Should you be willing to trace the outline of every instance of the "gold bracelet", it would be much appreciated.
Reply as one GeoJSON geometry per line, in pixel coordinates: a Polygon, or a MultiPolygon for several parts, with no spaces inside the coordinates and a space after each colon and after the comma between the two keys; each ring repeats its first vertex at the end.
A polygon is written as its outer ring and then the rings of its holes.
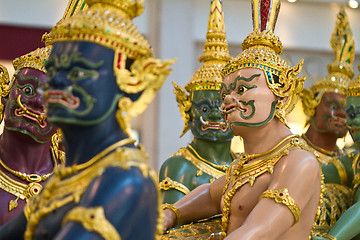
{"type": "Polygon", "coordinates": [[[170,189],[174,189],[186,195],[187,194],[191,191],[184,185],[178,182],[173,180],[168,177],[165,178],[165,179],[161,181],[159,185],[160,189],[166,191],[170,189]]]}
{"type": "Polygon", "coordinates": [[[176,221],[175,226],[177,226],[180,222],[180,214],[178,209],[172,204],[166,204],[168,203],[164,204],[161,205],[162,209],[162,210],[169,209],[174,212],[174,213],[176,217],[176,221]]]}
{"type": "Polygon", "coordinates": [[[262,193],[263,194],[259,197],[262,198],[270,198],[274,199],[275,202],[283,204],[287,206],[292,213],[294,217],[295,221],[293,225],[295,225],[299,220],[300,215],[301,213],[300,209],[293,198],[290,196],[287,188],[284,188],[282,189],[277,190],[273,189],[269,189],[262,193]]]}
{"type": "Polygon", "coordinates": [[[326,238],[327,238],[331,240],[337,240],[337,238],[333,236],[327,234],[327,235],[322,236],[326,238]]]}

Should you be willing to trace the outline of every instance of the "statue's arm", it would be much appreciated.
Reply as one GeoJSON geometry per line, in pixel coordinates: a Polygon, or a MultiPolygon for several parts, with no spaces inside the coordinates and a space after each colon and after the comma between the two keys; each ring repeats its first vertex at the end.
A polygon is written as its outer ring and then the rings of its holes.
{"type": "MultiPolygon", "coordinates": [[[[273,178],[268,188],[264,193],[269,192],[274,194],[280,194],[287,201],[291,201],[284,189],[286,188],[290,197],[294,200],[301,212],[306,206],[315,194],[320,195],[321,177],[320,167],[315,157],[310,153],[303,150],[296,150],[290,152],[288,156],[281,159],[275,166],[273,178]]],[[[270,240],[275,240],[288,231],[296,221],[297,216],[301,218],[301,214],[295,214],[297,211],[291,211],[289,207],[294,207],[294,204],[286,205],[283,201],[276,202],[274,198],[268,196],[260,198],[256,206],[251,212],[241,227],[229,234],[226,240],[246,240],[250,239],[255,240],[265,239],[270,240]]]]}
{"type": "MultiPolygon", "coordinates": [[[[213,216],[217,214],[221,213],[220,204],[222,195],[222,191],[224,187],[225,183],[225,175],[216,180],[212,183],[203,184],[196,188],[188,194],[175,203],[174,206],[178,209],[180,217],[178,223],[186,223],[192,221],[198,220],[213,216]]],[[[166,209],[164,212],[164,231],[172,227],[175,227],[176,217],[172,210],[166,209]]]]}
{"type": "Polygon", "coordinates": [[[194,166],[182,156],[173,156],[165,161],[163,165],[161,166],[159,174],[159,185],[161,192],[161,197],[162,203],[170,203],[170,204],[174,203],[193,190],[192,183],[192,178],[194,175],[194,166]]]}
{"type": "Polygon", "coordinates": [[[133,167],[128,170],[113,167],[106,169],[102,176],[93,181],[80,201],[78,206],[69,211],[62,221],[63,227],[55,239],[57,240],[72,239],[111,239],[105,236],[112,236],[112,239],[154,239],[158,218],[159,209],[158,204],[158,196],[157,187],[150,176],[144,176],[139,169],[133,167]]]}
{"type": "Polygon", "coordinates": [[[22,213],[10,221],[6,224],[0,227],[0,239],[3,240],[20,240],[24,239],[24,234],[26,229],[27,223],[24,213],[22,213]]]}

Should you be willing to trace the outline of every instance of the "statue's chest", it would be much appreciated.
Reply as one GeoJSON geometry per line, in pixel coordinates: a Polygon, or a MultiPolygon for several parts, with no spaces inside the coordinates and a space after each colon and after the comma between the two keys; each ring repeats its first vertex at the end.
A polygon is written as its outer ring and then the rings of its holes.
{"type": "Polygon", "coordinates": [[[55,237],[60,231],[62,227],[62,223],[63,219],[68,212],[76,205],[74,202],[71,202],[59,208],[58,208],[51,212],[46,215],[38,222],[33,235],[33,239],[41,240],[54,239],[55,237]]]}
{"type": "Polygon", "coordinates": [[[263,173],[262,175],[257,177],[252,186],[248,183],[243,184],[243,185],[239,187],[236,185],[241,183],[235,181],[230,183],[223,197],[230,193],[234,191],[234,193],[230,203],[230,210],[233,216],[244,217],[248,215],[258,202],[261,195],[268,188],[273,176],[269,173],[263,173]]]}

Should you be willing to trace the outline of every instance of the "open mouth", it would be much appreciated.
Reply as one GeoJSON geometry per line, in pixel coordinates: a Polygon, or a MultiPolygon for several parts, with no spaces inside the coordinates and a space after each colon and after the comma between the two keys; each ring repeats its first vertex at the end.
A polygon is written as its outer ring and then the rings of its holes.
{"type": "Polygon", "coordinates": [[[228,114],[229,115],[233,112],[237,110],[238,110],[245,113],[246,111],[247,113],[247,109],[246,108],[242,108],[239,103],[235,105],[230,105],[226,107],[225,108],[224,110],[220,109],[220,111],[224,116],[225,114],[225,120],[229,119],[228,118],[228,114]]]}
{"type": "Polygon", "coordinates": [[[20,107],[20,108],[15,109],[15,116],[19,117],[20,116],[26,117],[27,118],[38,123],[41,128],[45,128],[47,126],[47,122],[45,121],[46,117],[47,117],[45,113],[38,112],[24,105],[21,101],[21,95],[19,95],[17,99],[17,102],[20,107]]]}
{"type": "Polygon", "coordinates": [[[202,124],[201,128],[203,131],[209,129],[219,129],[224,132],[227,130],[227,126],[226,126],[225,122],[213,122],[205,121],[201,115],[200,120],[203,125],[202,124]]]}
{"type": "Polygon", "coordinates": [[[344,118],[340,118],[334,117],[336,118],[331,118],[328,120],[330,124],[334,124],[341,127],[345,127],[346,125],[346,119],[344,118]]]}
{"type": "Polygon", "coordinates": [[[79,98],[76,97],[72,95],[71,91],[71,87],[69,90],[69,88],[63,91],[59,90],[47,90],[45,93],[45,98],[48,103],[57,103],[65,106],[71,109],[76,109],[80,104],[79,98]]]}

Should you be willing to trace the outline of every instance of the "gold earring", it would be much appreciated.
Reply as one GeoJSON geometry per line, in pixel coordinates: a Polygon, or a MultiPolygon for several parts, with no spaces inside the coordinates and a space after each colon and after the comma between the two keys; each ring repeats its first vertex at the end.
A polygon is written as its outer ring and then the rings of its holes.
{"type": "Polygon", "coordinates": [[[276,106],[275,112],[275,116],[287,127],[290,129],[290,128],[287,123],[285,112],[285,104],[283,100],[279,100],[277,105],[276,106]]]}

